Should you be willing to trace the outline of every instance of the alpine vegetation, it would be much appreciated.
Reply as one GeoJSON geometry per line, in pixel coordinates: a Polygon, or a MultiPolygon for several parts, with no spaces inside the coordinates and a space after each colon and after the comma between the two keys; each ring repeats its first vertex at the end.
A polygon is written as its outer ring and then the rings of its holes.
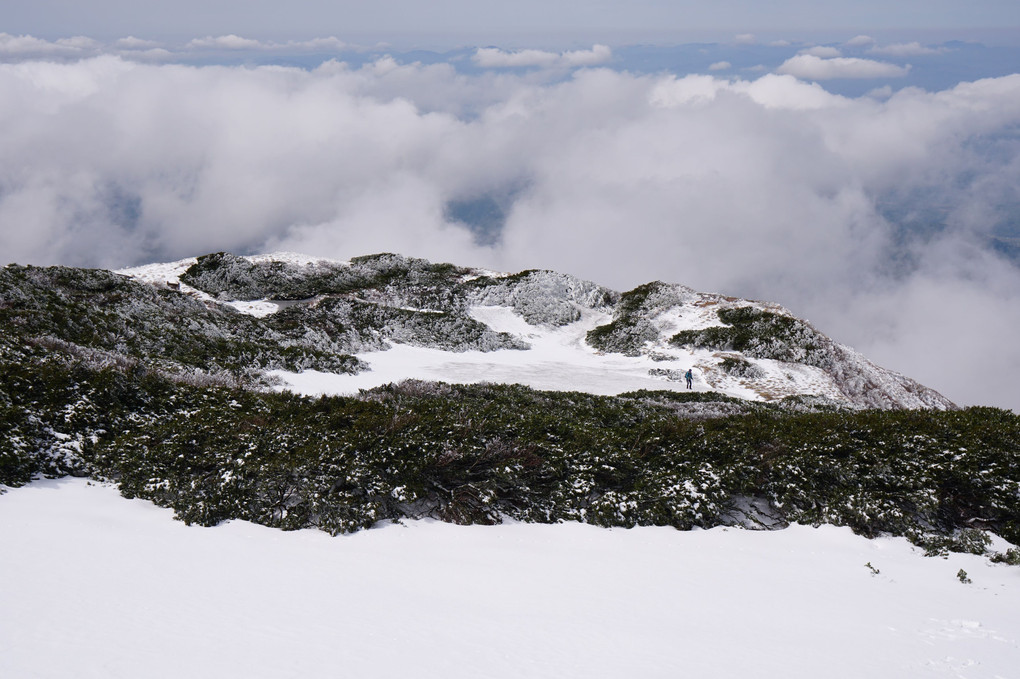
{"type": "MultiPolygon", "coordinates": [[[[386,254],[336,262],[291,255],[244,257],[222,253],[119,272],[8,265],[0,278],[0,485],[19,486],[38,476],[77,475],[116,482],[125,496],[149,498],[187,522],[210,525],[235,517],[285,529],[315,527],[335,534],[407,517],[430,517],[461,523],[580,521],[605,526],[667,525],[682,529],[723,525],[776,529],[794,522],[848,526],[862,535],[904,535],[930,552],[989,550],[989,532],[1020,543],[1020,417],[991,408],[959,409],[938,393],[878,366],[778,307],[654,282],[622,294],[557,272],[531,271],[510,275],[386,254]]],[[[995,558],[1018,561],[1012,550],[995,558]]]]}

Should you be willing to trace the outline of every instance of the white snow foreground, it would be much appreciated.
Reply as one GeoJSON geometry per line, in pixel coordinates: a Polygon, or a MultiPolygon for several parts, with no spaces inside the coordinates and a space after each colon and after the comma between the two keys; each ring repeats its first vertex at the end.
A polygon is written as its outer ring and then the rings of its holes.
{"type": "Polygon", "coordinates": [[[36,482],[0,496],[0,602],[0,677],[79,677],[485,677],[702,677],[867,678],[961,677],[967,679],[1016,677],[1020,661],[1020,570],[968,554],[928,559],[902,539],[867,540],[841,528],[796,526],[768,533],[725,528],[681,533],[669,528],[605,529],[577,524],[468,527],[425,521],[391,525],[336,538],[311,530],[287,533],[235,520],[214,528],[187,527],[147,501],[122,499],[113,487],[69,478],[36,482]],[[956,575],[962,568],[973,582],[964,585],[956,575]]]}

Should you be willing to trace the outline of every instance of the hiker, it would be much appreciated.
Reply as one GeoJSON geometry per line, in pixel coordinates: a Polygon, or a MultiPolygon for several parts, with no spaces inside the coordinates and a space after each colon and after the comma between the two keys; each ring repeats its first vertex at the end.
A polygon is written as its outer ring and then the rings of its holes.
{"type": "Polygon", "coordinates": [[[692,370],[688,369],[684,376],[686,380],[687,388],[690,389],[692,388],[693,376],[692,370]]]}

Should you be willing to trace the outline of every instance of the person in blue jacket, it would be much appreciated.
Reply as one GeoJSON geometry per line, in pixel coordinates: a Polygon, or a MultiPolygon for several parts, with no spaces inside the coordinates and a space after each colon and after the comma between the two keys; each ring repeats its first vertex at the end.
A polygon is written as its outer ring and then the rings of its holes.
{"type": "Polygon", "coordinates": [[[684,376],[686,380],[687,388],[690,389],[692,388],[693,378],[693,374],[691,369],[688,369],[684,376]]]}

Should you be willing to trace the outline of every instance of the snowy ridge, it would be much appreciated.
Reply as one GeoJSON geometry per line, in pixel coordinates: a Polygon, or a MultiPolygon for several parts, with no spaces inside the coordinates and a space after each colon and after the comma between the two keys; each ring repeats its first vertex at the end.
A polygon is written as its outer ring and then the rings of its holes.
{"type": "Polygon", "coordinates": [[[685,391],[684,373],[692,371],[694,389],[765,402],[804,395],[852,408],[955,408],[948,399],[900,374],[883,369],[849,347],[838,344],[778,305],[695,291],[683,285],[655,282],[622,294],[594,283],[549,270],[512,274],[434,264],[395,255],[379,255],[338,262],[289,252],[243,257],[222,254],[122,270],[118,272],[152,284],[178,286],[181,292],[263,319],[298,304],[293,323],[310,323],[305,340],[355,354],[369,369],[358,374],[272,371],[271,376],[282,387],[299,393],[343,395],[407,378],[458,383],[516,383],[540,389],[612,395],[639,389],[685,391]],[[374,319],[371,333],[358,329],[368,313],[374,319]],[[472,332],[470,341],[447,334],[472,332]]]}
{"type": "Polygon", "coordinates": [[[898,373],[880,367],[850,347],[835,342],[778,304],[753,301],[707,293],[698,293],[684,286],[674,285],[673,290],[677,303],[649,317],[649,322],[656,328],[657,336],[642,347],[641,353],[651,355],[676,353],[680,348],[670,345],[669,339],[677,332],[706,330],[720,325],[719,310],[750,308],[794,320],[812,334],[811,340],[821,345],[814,350],[822,354],[822,359],[811,362],[777,361],[731,351],[715,350],[706,355],[699,354],[694,363],[714,390],[732,394],[738,385],[749,389],[765,400],[808,393],[871,408],[954,408],[953,404],[940,394],[898,373]],[[752,368],[734,376],[719,366],[727,356],[748,362],[752,368]]]}

